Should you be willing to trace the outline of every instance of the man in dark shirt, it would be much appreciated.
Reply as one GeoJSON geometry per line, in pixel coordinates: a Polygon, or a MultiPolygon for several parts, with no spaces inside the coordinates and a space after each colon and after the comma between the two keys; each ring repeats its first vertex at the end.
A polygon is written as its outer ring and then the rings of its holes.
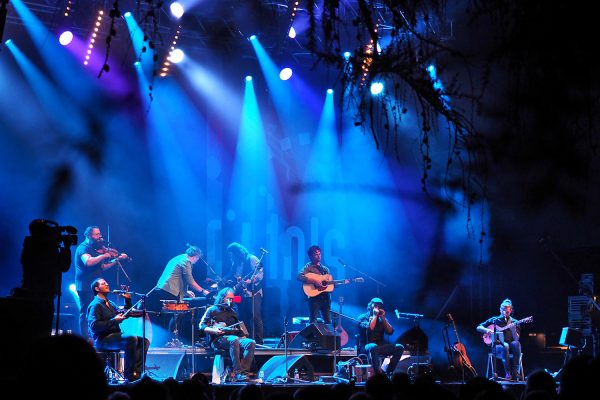
{"type": "Polygon", "coordinates": [[[88,306],[94,298],[95,294],[91,289],[91,285],[94,280],[103,276],[103,272],[115,265],[119,260],[128,258],[127,254],[122,253],[116,257],[109,251],[105,251],[104,241],[100,229],[96,226],[88,226],[84,232],[85,240],[79,244],[76,250],[74,258],[74,263],[76,268],[75,275],[76,288],[80,301],[80,314],[79,318],[80,328],[80,333],[84,338],[88,338],[87,312],[88,306]]]}
{"type": "Polygon", "coordinates": [[[386,372],[391,375],[399,362],[405,348],[400,344],[396,344],[386,343],[384,335],[391,334],[395,331],[386,318],[386,313],[383,307],[383,302],[380,298],[374,297],[368,304],[366,313],[362,314],[358,317],[359,324],[359,332],[361,336],[361,342],[364,343],[364,350],[367,354],[370,362],[376,373],[382,374],[386,372]],[[383,359],[388,356],[392,356],[386,371],[383,370],[381,366],[383,359]]]}
{"type": "Polygon", "coordinates": [[[516,319],[512,318],[513,307],[511,299],[505,298],[500,305],[500,315],[492,317],[481,323],[476,328],[477,331],[485,336],[489,336],[491,341],[490,345],[494,347],[493,354],[502,360],[505,371],[505,378],[511,380],[519,380],[520,376],[520,370],[521,346],[519,341],[520,331],[520,327],[516,319]],[[501,330],[501,335],[496,334],[496,338],[492,338],[499,328],[504,328],[510,325],[510,328],[501,330]],[[510,357],[511,352],[513,355],[512,363],[510,357]]]}
{"type": "MultiPolygon", "coordinates": [[[[121,331],[120,325],[127,317],[123,313],[119,313],[117,305],[108,299],[107,296],[110,292],[110,288],[107,282],[102,278],[96,278],[91,285],[91,289],[97,294],[87,309],[87,318],[90,333],[94,341],[94,345],[98,351],[111,350],[125,350],[125,363],[124,368],[125,376],[128,380],[132,381],[140,378],[143,367],[143,361],[147,352],[149,344],[149,339],[144,342],[142,337],[125,334],[121,331]]],[[[127,293],[121,295],[125,298],[125,309],[131,308],[131,294],[127,293]]]]}
{"type": "Polygon", "coordinates": [[[237,326],[239,321],[237,313],[233,307],[234,293],[231,287],[227,287],[220,290],[215,297],[214,305],[207,309],[200,322],[200,331],[210,336],[209,340],[211,347],[217,350],[228,351],[233,364],[232,378],[237,381],[242,381],[247,380],[253,360],[256,342],[240,333],[232,334],[232,331],[226,328],[233,325],[237,326]]]}
{"type": "Polygon", "coordinates": [[[228,258],[231,263],[230,268],[223,280],[231,282],[234,294],[242,296],[242,302],[240,308],[240,316],[243,320],[251,322],[249,329],[252,338],[259,344],[263,344],[263,325],[262,312],[264,277],[264,272],[261,260],[263,260],[252,254],[242,245],[233,241],[227,247],[228,258]]]}

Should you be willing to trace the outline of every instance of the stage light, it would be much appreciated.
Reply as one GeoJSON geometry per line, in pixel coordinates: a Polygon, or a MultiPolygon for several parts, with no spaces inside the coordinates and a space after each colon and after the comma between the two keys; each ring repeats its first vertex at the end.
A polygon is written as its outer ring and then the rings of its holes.
{"type": "Polygon", "coordinates": [[[334,93],[333,89],[329,88],[331,89],[327,89],[327,94],[333,94],[334,93]]]}
{"type": "Polygon", "coordinates": [[[372,82],[370,89],[370,91],[372,95],[376,95],[380,94],[383,90],[384,86],[383,83],[379,82],[372,82]]]}
{"type": "Polygon", "coordinates": [[[179,49],[173,49],[170,53],[168,58],[166,59],[175,64],[179,63],[184,60],[185,55],[183,51],[179,49]]]}
{"type": "Polygon", "coordinates": [[[351,52],[347,51],[343,53],[343,57],[347,60],[351,57],[351,52]]]}
{"type": "Polygon", "coordinates": [[[257,38],[257,36],[255,35],[251,35],[249,38],[249,40],[256,40],[257,38]]]}
{"type": "Polygon", "coordinates": [[[245,79],[247,82],[251,82],[252,80],[252,76],[248,75],[248,77],[247,75],[245,79]]]}
{"type": "Polygon", "coordinates": [[[7,46],[11,44],[12,44],[12,39],[8,39],[5,41],[5,45],[7,45],[7,46]]]}
{"type": "Polygon", "coordinates": [[[126,12],[122,15],[126,18],[128,18],[132,16],[131,12],[127,11],[129,12],[126,12]]]}
{"type": "Polygon", "coordinates": [[[288,34],[289,37],[293,39],[294,38],[296,37],[296,32],[293,26],[292,26],[289,31],[288,34]]]}
{"type": "Polygon", "coordinates": [[[76,285],[73,283],[68,286],[69,291],[74,292],[76,292],[76,285]]]}
{"type": "Polygon", "coordinates": [[[171,14],[178,19],[182,17],[184,13],[184,9],[183,5],[176,1],[172,3],[171,2],[170,8],[171,14]]]}
{"type": "Polygon", "coordinates": [[[84,58],[83,64],[87,66],[89,63],[92,51],[95,45],[97,35],[98,35],[100,27],[102,23],[104,12],[103,10],[98,10],[95,25],[92,32],[91,36],[88,42],[88,50],[84,58]]]}
{"type": "Polygon", "coordinates": [[[71,43],[73,39],[73,35],[72,32],[67,30],[60,34],[59,39],[59,43],[64,46],[66,46],[71,43]]]}
{"type": "Polygon", "coordinates": [[[287,67],[284,67],[280,72],[279,76],[281,80],[285,81],[291,78],[293,72],[291,68],[287,67]]]}

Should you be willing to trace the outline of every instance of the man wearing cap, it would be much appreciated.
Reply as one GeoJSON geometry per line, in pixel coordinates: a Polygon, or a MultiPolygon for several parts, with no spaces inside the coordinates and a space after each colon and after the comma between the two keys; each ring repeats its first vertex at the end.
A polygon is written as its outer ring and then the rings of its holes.
{"type": "Polygon", "coordinates": [[[382,299],[375,297],[368,304],[366,313],[362,314],[358,317],[359,325],[359,330],[361,337],[361,343],[364,343],[364,350],[367,354],[370,362],[376,373],[383,374],[387,372],[391,375],[399,362],[405,348],[400,344],[386,343],[384,335],[393,333],[394,329],[387,320],[382,299]],[[391,360],[386,371],[382,370],[381,363],[386,356],[392,356],[391,360]]]}

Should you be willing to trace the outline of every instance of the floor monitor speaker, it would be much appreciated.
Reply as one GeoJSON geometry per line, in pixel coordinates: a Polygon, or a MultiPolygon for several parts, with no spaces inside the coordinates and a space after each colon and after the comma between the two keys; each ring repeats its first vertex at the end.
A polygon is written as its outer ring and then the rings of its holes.
{"type": "Polygon", "coordinates": [[[294,372],[297,368],[300,379],[308,381],[314,381],[314,370],[313,366],[305,355],[287,355],[287,359],[285,355],[271,357],[259,370],[263,372],[265,381],[273,381],[279,378],[283,378],[287,377],[292,378],[294,377],[294,372]]]}

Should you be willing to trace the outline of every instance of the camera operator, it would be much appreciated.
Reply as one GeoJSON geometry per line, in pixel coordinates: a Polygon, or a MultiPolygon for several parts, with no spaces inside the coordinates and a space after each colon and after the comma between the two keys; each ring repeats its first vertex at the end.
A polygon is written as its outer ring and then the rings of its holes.
{"type": "Polygon", "coordinates": [[[84,232],[85,240],[77,247],[74,258],[74,262],[76,269],[75,279],[76,287],[80,300],[80,312],[79,319],[81,335],[85,338],[89,338],[87,319],[86,314],[88,306],[94,298],[95,293],[91,291],[91,284],[98,278],[103,277],[103,272],[116,264],[120,260],[129,257],[123,253],[116,257],[112,252],[106,250],[100,229],[96,226],[88,226],[84,232]]]}
{"type": "Polygon", "coordinates": [[[4,367],[9,366],[14,367],[9,371],[5,371],[0,367],[0,376],[8,376],[16,370],[14,366],[23,360],[22,349],[27,349],[37,338],[51,335],[54,312],[54,299],[60,293],[62,280],[62,273],[69,270],[71,262],[71,252],[70,247],[77,244],[77,230],[71,226],[59,226],[57,222],[41,219],[35,219],[29,225],[30,236],[25,236],[21,257],[21,261],[23,272],[21,286],[13,289],[10,297],[1,299],[0,306],[0,312],[8,321],[8,325],[15,329],[1,329],[0,342],[9,344],[7,352],[3,358],[4,362],[0,364],[4,367]]]}

